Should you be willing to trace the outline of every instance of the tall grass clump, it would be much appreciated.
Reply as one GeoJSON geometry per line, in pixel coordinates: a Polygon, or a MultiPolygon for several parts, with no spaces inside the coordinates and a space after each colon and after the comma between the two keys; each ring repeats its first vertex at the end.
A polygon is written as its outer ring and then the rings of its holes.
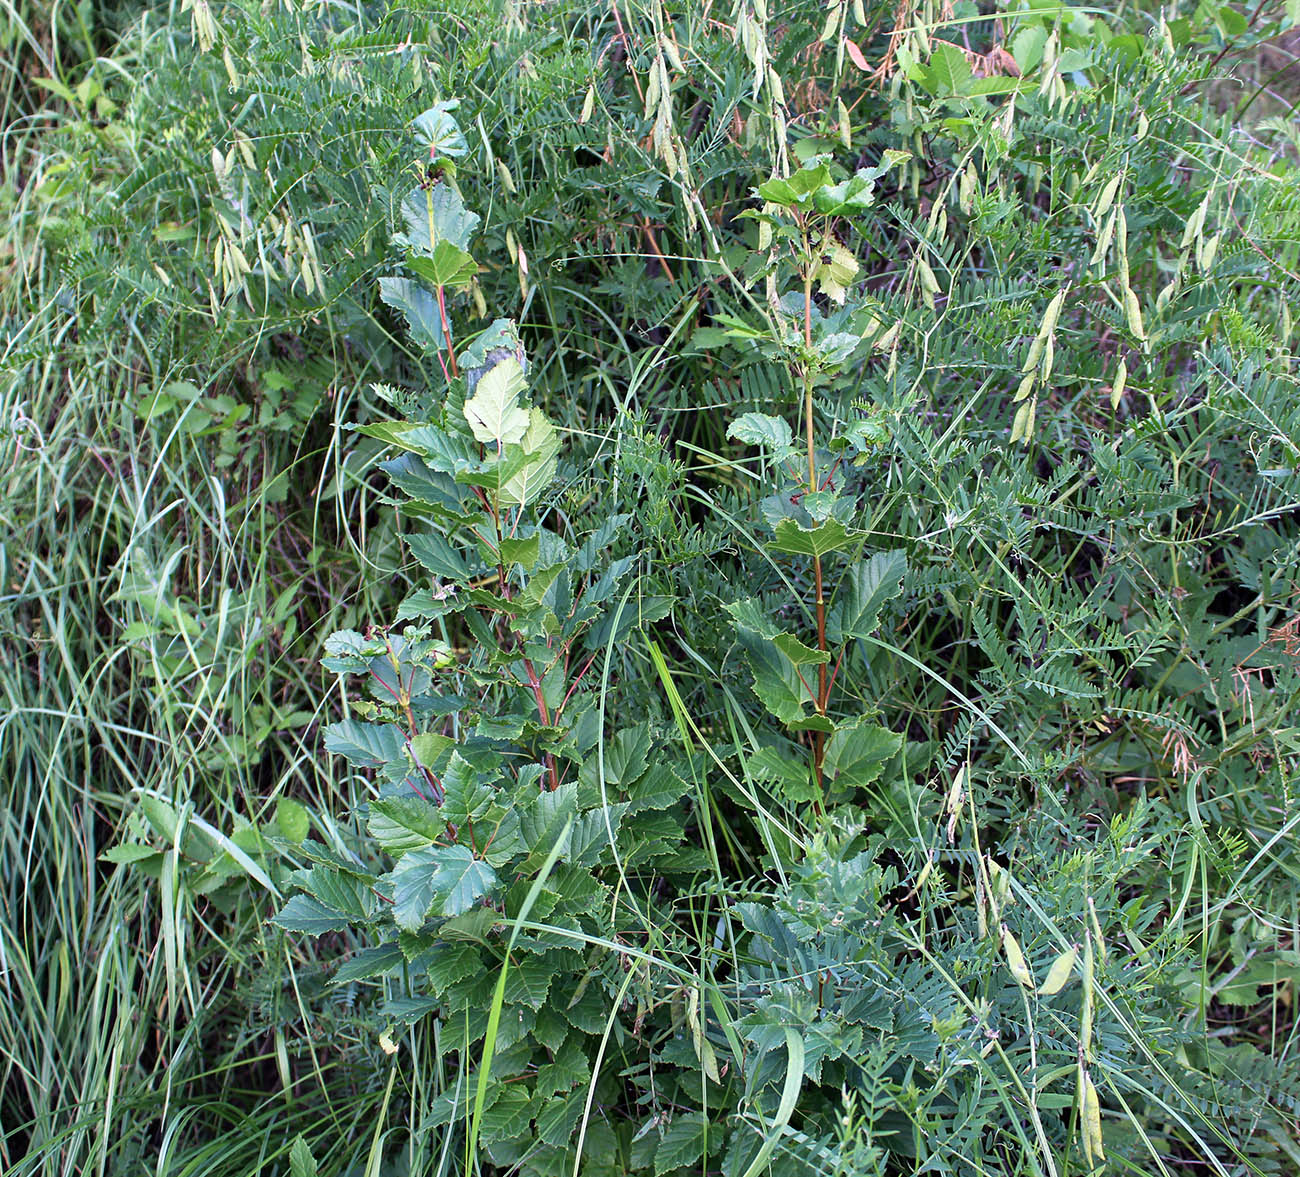
{"type": "Polygon", "coordinates": [[[1296,810],[1300,430],[1292,313],[1300,285],[1300,207],[1287,75],[1252,73],[1288,44],[1291,9],[793,4],[267,5],[194,2],[181,9],[10,11],[3,193],[8,216],[0,434],[3,915],[0,919],[0,1168],[9,1173],[869,1173],[1287,1173],[1295,1167],[1296,810]]]}

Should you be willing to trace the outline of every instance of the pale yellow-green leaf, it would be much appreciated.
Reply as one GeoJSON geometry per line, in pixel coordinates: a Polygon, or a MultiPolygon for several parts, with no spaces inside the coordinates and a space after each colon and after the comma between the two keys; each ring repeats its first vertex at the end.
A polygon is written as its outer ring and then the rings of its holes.
{"type": "Polygon", "coordinates": [[[528,426],[519,444],[528,458],[523,467],[501,486],[498,499],[502,506],[524,506],[533,501],[554,478],[560,445],[556,428],[538,408],[532,408],[528,415],[528,426]]]}
{"type": "Polygon", "coordinates": [[[857,273],[859,268],[857,260],[851,252],[838,242],[832,242],[824,255],[816,275],[821,292],[838,304],[843,304],[848,285],[857,273]]]}
{"type": "Polygon", "coordinates": [[[530,424],[529,413],[519,406],[519,398],[526,388],[522,367],[517,359],[510,357],[498,363],[478,380],[474,396],[464,404],[464,414],[476,439],[483,443],[495,443],[499,446],[517,443],[523,438],[530,424]]]}

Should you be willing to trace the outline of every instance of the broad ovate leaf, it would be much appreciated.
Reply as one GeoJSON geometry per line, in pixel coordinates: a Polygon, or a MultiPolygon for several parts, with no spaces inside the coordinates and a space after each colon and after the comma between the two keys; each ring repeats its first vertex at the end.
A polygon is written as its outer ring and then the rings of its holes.
{"type": "Polygon", "coordinates": [[[417,135],[429,144],[430,160],[439,156],[462,157],[467,151],[467,141],[451,113],[460,104],[455,100],[438,103],[415,118],[412,125],[417,135]]]}
{"type": "Polygon", "coordinates": [[[496,364],[479,379],[473,397],[464,403],[464,414],[476,439],[484,444],[494,443],[500,447],[519,443],[528,431],[530,423],[530,414],[519,405],[520,398],[527,387],[521,363],[513,357],[507,357],[496,364]]]}
{"type": "Polygon", "coordinates": [[[502,506],[524,506],[532,502],[553,479],[555,475],[560,444],[558,434],[554,426],[538,408],[532,408],[528,413],[528,426],[519,443],[525,457],[524,464],[499,487],[498,500],[502,506]]]}
{"type": "Polygon", "coordinates": [[[779,455],[785,453],[792,445],[792,432],[790,426],[782,419],[764,413],[748,412],[732,422],[727,431],[729,438],[760,447],[779,455]]]}

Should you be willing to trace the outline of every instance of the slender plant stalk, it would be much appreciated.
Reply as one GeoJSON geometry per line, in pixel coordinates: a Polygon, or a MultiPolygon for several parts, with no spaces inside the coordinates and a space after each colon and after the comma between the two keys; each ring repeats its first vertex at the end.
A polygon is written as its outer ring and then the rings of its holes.
{"type": "MultiPolygon", "coordinates": [[[[805,363],[804,372],[804,393],[805,427],[808,470],[808,493],[816,493],[818,486],[816,467],[813,410],[813,385],[811,372],[805,363]]],[[[813,555],[818,648],[823,653],[827,652],[825,606],[822,563],[819,555],[813,555]]],[[[826,714],[829,698],[827,661],[818,664],[818,689],[815,709],[821,715],[826,714]]],[[[819,791],[823,784],[823,766],[825,747],[825,732],[817,731],[814,735],[814,767],[819,791]]],[[[811,299],[812,279],[809,273],[804,280],[804,331],[806,348],[811,349],[811,299]]]]}

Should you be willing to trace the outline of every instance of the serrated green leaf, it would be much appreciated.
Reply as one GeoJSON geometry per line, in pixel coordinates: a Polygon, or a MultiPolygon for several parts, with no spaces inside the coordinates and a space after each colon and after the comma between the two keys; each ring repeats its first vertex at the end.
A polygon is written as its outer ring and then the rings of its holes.
{"type": "Polygon", "coordinates": [[[775,527],[775,539],[768,545],[778,551],[799,555],[820,556],[851,546],[855,541],[844,525],[835,519],[828,519],[812,528],[804,528],[791,518],[779,520],[775,527]]]}
{"type": "Polygon", "coordinates": [[[466,912],[496,884],[496,874],[488,864],[476,858],[469,848],[458,845],[446,846],[430,846],[413,850],[403,855],[393,871],[393,913],[398,925],[409,931],[417,931],[431,915],[453,917],[466,912]]]}
{"type": "Polygon", "coordinates": [[[392,276],[379,278],[380,299],[404,315],[412,340],[427,353],[442,351],[449,345],[442,326],[441,312],[435,295],[425,287],[409,278],[392,276]]]}
{"type": "Polygon", "coordinates": [[[471,578],[470,570],[462,554],[449,543],[445,537],[433,530],[414,535],[405,536],[404,540],[411,553],[422,566],[439,578],[458,584],[471,578]]]}
{"type": "Polygon", "coordinates": [[[290,1177],[318,1177],[318,1166],[304,1137],[300,1134],[294,1140],[289,1151],[290,1177]]]}
{"type": "Polygon", "coordinates": [[[400,728],[393,724],[377,724],[347,719],[329,725],[326,729],[324,742],[327,753],[344,756],[353,766],[365,768],[382,767],[392,761],[403,759],[405,738],[400,728]]]}
{"type": "Polygon", "coordinates": [[[751,412],[742,415],[731,423],[727,431],[727,437],[749,444],[762,447],[777,455],[785,454],[792,446],[792,431],[787,422],[782,419],[766,414],[751,412]]]}
{"type": "Polygon", "coordinates": [[[954,45],[939,44],[935,47],[926,72],[927,87],[934,94],[941,97],[957,96],[963,94],[972,74],[971,66],[964,53],[954,45]]]}
{"type": "Polygon", "coordinates": [[[527,506],[554,480],[561,442],[554,426],[538,408],[532,408],[528,413],[528,426],[518,444],[524,460],[510,476],[499,484],[498,497],[502,506],[527,506]]]}
{"type": "Polygon", "coordinates": [[[481,1118],[480,1131],[481,1138],[486,1141],[514,1139],[528,1132],[531,1120],[532,1106],[528,1091],[517,1083],[501,1086],[501,1092],[484,1111],[481,1118]]]}
{"type": "Polygon", "coordinates": [[[415,275],[434,286],[453,287],[468,284],[478,268],[471,254],[446,240],[437,242],[430,254],[413,254],[408,258],[407,266],[415,275]]]}
{"type": "Polygon", "coordinates": [[[291,842],[297,844],[303,842],[310,831],[310,819],[307,809],[300,802],[283,796],[277,803],[275,819],[280,832],[291,842]]]}
{"type": "Polygon", "coordinates": [[[518,405],[520,397],[527,387],[522,368],[517,359],[510,357],[500,361],[479,379],[474,396],[464,404],[464,415],[476,439],[484,444],[493,443],[500,447],[521,442],[529,428],[531,415],[518,405]]]}
{"type": "Polygon", "coordinates": [[[446,837],[445,822],[437,806],[417,796],[379,798],[370,803],[369,832],[388,854],[398,857],[412,850],[431,845],[440,837],[446,837]]]}
{"type": "Polygon", "coordinates": [[[468,250],[470,238],[480,222],[479,216],[467,210],[461,197],[447,182],[441,182],[424,189],[418,188],[412,189],[403,200],[401,210],[406,226],[405,243],[419,252],[431,253],[439,241],[447,241],[462,250],[468,250]]]}
{"type": "Polygon", "coordinates": [[[397,944],[389,943],[362,948],[340,966],[331,979],[331,984],[341,985],[357,982],[381,975],[386,975],[404,964],[405,956],[397,944]]]}
{"type": "Polygon", "coordinates": [[[271,921],[286,931],[298,932],[313,936],[318,936],[328,932],[345,930],[351,926],[352,921],[341,913],[328,907],[310,895],[294,895],[271,921]]]}
{"type": "Polygon", "coordinates": [[[869,637],[876,629],[881,608],[900,593],[902,582],[907,570],[906,552],[900,549],[875,554],[868,560],[855,563],[849,570],[833,602],[827,618],[827,636],[837,644],[851,638],[869,637]]]}
{"type": "Polygon", "coordinates": [[[459,106],[458,100],[449,100],[436,104],[416,117],[412,124],[413,130],[429,148],[429,159],[435,159],[440,156],[462,157],[468,149],[464,135],[450,112],[459,106]]]}
{"type": "Polygon", "coordinates": [[[702,1112],[677,1113],[661,1138],[654,1153],[654,1170],[657,1177],[684,1167],[697,1167],[704,1154],[707,1137],[708,1123],[702,1112]]]}
{"type": "Polygon", "coordinates": [[[854,724],[838,727],[826,745],[823,771],[825,784],[841,789],[861,787],[871,783],[879,776],[885,762],[895,754],[902,745],[902,737],[881,726],[863,721],[854,724]]]}
{"type": "Polygon", "coordinates": [[[438,944],[428,966],[428,976],[435,991],[442,993],[469,977],[479,974],[484,970],[481,948],[476,944],[466,942],[450,943],[443,942],[438,944]]]}

